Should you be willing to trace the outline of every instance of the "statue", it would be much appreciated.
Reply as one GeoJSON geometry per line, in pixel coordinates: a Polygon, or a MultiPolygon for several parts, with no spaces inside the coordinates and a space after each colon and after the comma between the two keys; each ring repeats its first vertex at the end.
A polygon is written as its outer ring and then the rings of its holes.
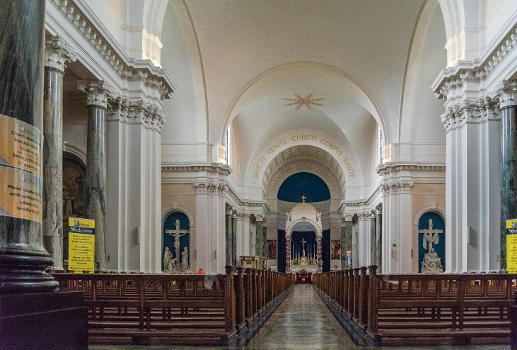
{"type": "Polygon", "coordinates": [[[172,257],[172,253],[169,249],[169,247],[165,247],[165,250],[163,260],[163,271],[166,272],[173,272],[176,266],[176,259],[172,257]]]}
{"type": "Polygon", "coordinates": [[[424,254],[424,256],[422,260],[421,269],[421,273],[427,273],[434,274],[443,273],[443,269],[440,258],[434,250],[434,248],[431,248],[432,250],[424,254]]]}
{"type": "Polygon", "coordinates": [[[189,269],[188,252],[188,248],[185,246],[182,252],[182,265],[183,271],[187,271],[189,269]]]}

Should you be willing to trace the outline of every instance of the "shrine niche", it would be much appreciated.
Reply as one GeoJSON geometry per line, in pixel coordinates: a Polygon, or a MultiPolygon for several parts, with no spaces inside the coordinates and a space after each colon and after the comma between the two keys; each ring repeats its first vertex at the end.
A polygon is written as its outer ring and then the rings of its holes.
{"type": "Polygon", "coordinates": [[[188,218],[184,213],[178,212],[173,212],[166,217],[163,227],[163,241],[162,264],[162,268],[163,272],[174,273],[190,271],[190,222],[188,218]]]}
{"type": "MultiPolygon", "coordinates": [[[[62,196],[63,206],[63,226],[64,228],[68,227],[68,217],[86,217],[86,195],[87,195],[85,186],[86,170],[85,164],[76,156],[67,152],[63,152],[63,179],[62,188],[63,192],[62,196]]],[[[63,229],[63,257],[66,266],[68,259],[68,229],[63,229]]]]}
{"type": "Polygon", "coordinates": [[[445,269],[445,233],[444,220],[439,214],[432,212],[426,212],[420,217],[418,225],[418,271],[422,273],[443,273],[445,269]]]}
{"type": "Polygon", "coordinates": [[[86,174],[86,169],[84,163],[76,156],[70,153],[65,152],[63,155],[63,218],[66,223],[68,217],[84,217],[86,209],[86,190],[84,186],[84,182],[86,174]]]}

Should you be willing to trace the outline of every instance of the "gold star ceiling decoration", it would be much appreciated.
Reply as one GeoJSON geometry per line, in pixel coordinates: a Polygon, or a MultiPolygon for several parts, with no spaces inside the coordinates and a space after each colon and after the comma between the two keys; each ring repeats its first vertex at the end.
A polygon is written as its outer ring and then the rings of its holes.
{"type": "Polygon", "coordinates": [[[291,101],[283,106],[291,106],[296,105],[296,110],[300,109],[304,104],[307,108],[312,109],[311,105],[321,106],[323,104],[319,103],[319,102],[323,100],[323,98],[313,98],[313,93],[310,94],[304,97],[303,97],[297,94],[295,94],[295,98],[286,98],[283,100],[289,101],[291,101]]]}

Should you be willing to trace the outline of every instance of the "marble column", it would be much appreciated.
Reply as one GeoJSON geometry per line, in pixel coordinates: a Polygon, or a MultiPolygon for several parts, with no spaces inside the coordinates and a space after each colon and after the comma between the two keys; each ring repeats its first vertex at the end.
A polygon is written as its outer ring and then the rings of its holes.
{"type": "Polygon", "coordinates": [[[66,62],[76,61],[76,55],[62,39],[56,37],[46,41],[45,53],[43,127],[44,140],[43,145],[43,231],[44,245],[54,262],[54,270],[63,270],[63,218],[62,185],[63,131],[63,79],[66,62]]]}
{"type": "Polygon", "coordinates": [[[232,255],[233,249],[233,242],[232,235],[233,237],[232,226],[232,220],[231,209],[227,211],[225,216],[226,220],[225,222],[226,224],[226,260],[225,262],[226,266],[232,266],[233,259],[232,255]]]}
{"type": "Polygon", "coordinates": [[[59,285],[52,277],[45,273],[45,269],[53,263],[43,246],[42,233],[42,156],[43,72],[43,57],[45,0],[19,0],[17,1],[0,1],[0,63],[0,136],[4,145],[0,154],[0,187],[1,196],[0,229],[0,294],[55,291],[59,285]],[[25,147],[20,147],[14,141],[15,137],[29,143],[30,151],[25,147]],[[21,196],[26,196],[22,204],[21,196]],[[19,156],[14,159],[13,154],[19,156]]]}
{"type": "Polygon", "coordinates": [[[378,253],[376,241],[376,216],[377,215],[373,214],[370,217],[370,260],[366,266],[374,265],[377,260],[377,255],[378,253]]]}
{"type": "Polygon", "coordinates": [[[95,254],[96,270],[103,271],[106,267],[105,234],[105,216],[106,212],[105,201],[106,175],[106,140],[105,136],[106,112],[108,98],[111,94],[110,89],[104,81],[80,81],[78,84],[79,89],[85,92],[87,96],[88,116],[87,152],[86,177],[87,201],[87,212],[90,219],[95,219],[95,254]]]}
{"type": "Polygon", "coordinates": [[[377,270],[380,274],[382,271],[382,215],[380,210],[376,210],[375,223],[375,248],[376,246],[375,252],[376,250],[374,265],[378,266],[377,267],[377,270]]]}
{"type": "Polygon", "coordinates": [[[286,235],[286,265],[285,263],[286,269],[286,273],[290,271],[291,257],[291,239],[290,235],[288,238],[286,235]]]}
{"type": "Polygon", "coordinates": [[[322,254],[322,238],[323,237],[319,236],[317,238],[317,263],[320,267],[320,272],[321,270],[323,265],[322,254]]]}
{"type": "Polygon", "coordinates": [[[512,81],[504,84],[499,95],[501,120],[501,216],[500,245],[501,249],[500,256],[500,266],[501,270],[506,270],[506,220],[517,218],[517,121],[516,107],[517,103],[517,81],[512,81]]]}
{"type": "Polygon", "coordinates": [[[233,209],[231,218],[232,232],[232,266],[236,267],[237,265],[237,243],[236,239],[237,231],[237,224],[236,211],[234,210],[233,209]]]}
{"type": "Polygon", "coordinates": [[[342,269],[349,268],[352,266],[348,266],[346,261],[347,251],[352,251],[352,216],[345,216],[342,222],[341,231],[341,265],[342,269]]]}
{"type": "Polygon", "coordinates": [[[256,238],[255,251],[255,255],[258,256],[262,257],[262,251],[263,241],[262,243],[263,237],[263,228],[262,230],[263,224],[263,217],[257,215],[256,218],[256,232],[255,234],[256,238]]]}
{"type": "Polygon", "coordinates": [[[358,268],[359,266],[359,227],[358,220],[356,217],[355,222],[352,223],[352,267],[354,268],[358,268]]]}
{"type": "Polygon", "coordinates": [[[267,227],[265,223],[263,221],[262,230],[262,245],[261,250],[262,248],[261,256],[263,256],[266,261],[268,257],[267,237],[267,227]]]}

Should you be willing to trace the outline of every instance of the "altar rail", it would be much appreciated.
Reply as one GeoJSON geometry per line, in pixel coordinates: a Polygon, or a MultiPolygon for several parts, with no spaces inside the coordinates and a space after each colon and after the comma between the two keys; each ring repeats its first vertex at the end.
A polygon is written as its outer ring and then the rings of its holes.
{"type": "Polygon", "coordinates": [[[317,291],[357,343],[373,345],[403,345],[468,344],[474,343],[481,344],[510,343],[511,331],[511,310],[516,304],[516,274],[481,273],[477,274],[411,274],[377,275],[375,266],[340,271],[316,274],[313,278],[317,291]]]}
{"type": "Polygon", "coordinates": [[[87,274],[54,273],[54,278],[59,281],[62,290],[77,290],[83,292],[86,305],[89,311],[88,330],[90,343],[176,344],[209,345],[228,344],[248,340],[288,294],[294,281],[292,276],[275,272],[239,268],[235,269],[228,267],[225,275],[146,274],[105,273],[87,274]]]}

